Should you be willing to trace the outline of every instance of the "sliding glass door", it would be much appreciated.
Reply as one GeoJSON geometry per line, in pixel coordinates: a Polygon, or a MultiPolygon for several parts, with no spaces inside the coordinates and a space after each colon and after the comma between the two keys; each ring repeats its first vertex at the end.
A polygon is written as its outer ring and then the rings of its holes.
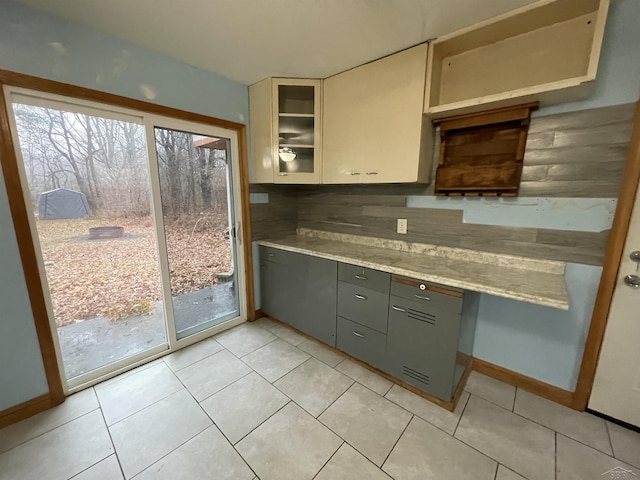
{"type": "Polygon", "coordinates": [[[240,312],[239,305],[235,240],[231,151],[229,139],[166,128],[154,127],[155,153],[158,168],[164,233],[166,241],[173,319],[178,340],[238,316],[240,312]]]}
{"type": "Polygon", "coordinates": [[[233,194],[241,189],[236,175],[238,149],[235,131],[19,89],[6,89],[17,158],[47,305],[61,365],[69,389],[92,382],[216,333],[223,323],[238,323],[245,319],[243,263],[235,219],[242,216],[233,194]]]}

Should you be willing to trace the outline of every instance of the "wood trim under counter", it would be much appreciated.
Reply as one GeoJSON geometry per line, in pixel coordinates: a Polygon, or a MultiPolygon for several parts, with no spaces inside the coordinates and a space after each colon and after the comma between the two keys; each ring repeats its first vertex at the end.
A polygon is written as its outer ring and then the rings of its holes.
{"type": "Polygon", "coordinates": [[[181,120],[211,125],[235,131],[238,136],[240,190],[242,216],[241,223],[246,284],[246,310],[247,320],[255,319],[254,289],[249,192],[246,125],[225,120],[73,85],[0,69],[0,147],[0,165],[2,169],[22,265],[49,390],[48,394],[33,399],[0,412],[0,428],[38,413],[63,402],[65,396],[55,350],[53,334],[49,320],[34,246],[21,184],[3,87],[13,86],[131,109],[181,120]]]}

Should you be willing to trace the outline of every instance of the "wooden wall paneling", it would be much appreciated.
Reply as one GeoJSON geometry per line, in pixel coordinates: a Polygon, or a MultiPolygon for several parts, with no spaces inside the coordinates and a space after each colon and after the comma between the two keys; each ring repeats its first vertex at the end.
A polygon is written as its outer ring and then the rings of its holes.
{"type": "Polygon", "coordinates": [[[530,127],[529,132],[534,133],[544,131],[552,131],[579,128],[579,126],[586,128],[620,123],[629,125],[633,123],[635,103],[628,103],[618,105],[561,113],[545,116],[533,117],[530,127]]]}
{"type": "Polygon", "coordinates": [[[252,241],[270,238],[275,238],[295,234],[298,223],[298,214],[297,199],[295,195],[295,187],[283,186],[273,186],[251,185],[250,188],[251,193],[267,193],[269,197],[269,202],[265,204],[250,204],[252,235],[252,241]]]}
{"type": "Polygon", "coordinates": [[[580,372],[578,378],[572,406],[578,410],[584,410],[588,402],[594,380],[601,347],[605,332],[610,308],[617,281],[620,262],[625,244],[640,179],[640,101],[636,103],[632,134],[626,158],[625,164],[617,207],[605,255],[605,260],[588,335],[585,346],[580,372]]]}
{"type": "Polygon", "coordinates": [[[619,190],[619,178],[614,181],[610,180],[592,180],[570,181],[550,181],[546,179],[541,181],[533,181],[521,182],[520,193],[520,197],[564,197],[609,198],[616,198],[619,190]]]}

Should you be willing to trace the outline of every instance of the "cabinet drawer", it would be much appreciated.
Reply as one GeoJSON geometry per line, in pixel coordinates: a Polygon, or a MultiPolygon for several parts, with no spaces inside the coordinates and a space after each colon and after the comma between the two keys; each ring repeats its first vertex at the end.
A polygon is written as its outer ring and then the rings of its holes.
{"type": "Polygon", "coordinates": [[[339,316],[337,318],[337,335],[336,344],[337,348],[373,366],[382,368],[385,360],[386,339],[386,335],[339,316]]]}
{"type": "Polygon", "coordinates": [[[423,305],[422,308],[443,310],[448,312],[457,313],[461,312],[462,308],[464,293],[458,290],[426,282],[421,282],[414,280],[393,276],[391,283],[391,295],[423,305]]]}
{"type": "Polygon", "coordinates": [[[389,293],[390,274],[388,273],[347,264],[341,263],[339,265],[339,280],[345,282],[353,284],[384,293],[389,293]]]}
{"type": "Polygon", "coordinates": [[[259,250],[260,254],[260,260],[274,263],[278,263],[288,265],[295,261],[296,257],[300,255],[296,253],[272,247],[260,246],[259,250]]]}
{"type": "Polygon", "coordinates": [[[387,328],[387,319],[389,299],[388,293],[383,293],[356,285],[340,281],[338,284],[338,315],[386,334],[387,328]]]}

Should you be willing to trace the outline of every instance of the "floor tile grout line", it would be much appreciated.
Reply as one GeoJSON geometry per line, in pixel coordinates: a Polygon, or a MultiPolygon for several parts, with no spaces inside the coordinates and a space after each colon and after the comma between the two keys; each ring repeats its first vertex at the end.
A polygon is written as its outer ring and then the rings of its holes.
{"type": "MultiPolygon", "coordinates": [[[[380,395],[355,381],[338,399],[333,402],[331,406],[326,408],[316,419],[319,423],[343,440],[346,444],[350,446],[368,460],[373,464],[379,469],[382,470],[382,467],[378,465],[363,452],[361,451],[353,445],[352,445],[343,437],[335,431],[328,425],[323,422],[319,417],[323,414],[335,403],[348,391],[353,387],[353,385],[357,384],[369,390],[376,395],[380,395]]],[[[407,424],[407,426],[415,415],[397,404],[397,407],[403,410],[411,416],[411,418],[407,424]]],[[[386,398],[381,396],[385,400],[386,398]]],[[[405,428],[406,430],[406,425],[405,428]]],[[[404,429],[403,432],[404,434],[404,429]]]]}
{"type": "Polygon", "coordinates": [[[494,475],[494,479],[492,480],[497,480],[497,479],[499,468],[501,464],[498,462],[496,462],[496,466],[494,475]]]}
{"type": "Polygon", "coordinates": [[[279,337],[274,334],[274,338],[261,345],[250,351],[243,354],[243,355],[239,356],[226,347],[222,344],[224,348],[234,355],[239,359],[241,359],[246,356],[270,344],[279,339],[279,337]]]}
{"type": "MultiPolygon", "coordinates": [[[[111,443],[116,460],[117,460],[118,466],[122,474],[123,479],[128,478],[125,476],[123,467],[119,458],[115,443],[112,436],[111,431],[108,425],[105,417],[104,412],[100,406],[100,412],[111,443]]],[[[97,398],[97,391],[96,396],[97,398]]],[[[98,400],[99,403],[99,397],[98,400]]]]}
{"type": "Polygon", "coordinates": [[[598,449],[577,440],[561,432],[555,431],[554,432],[556,435],[556,444],[557,442],[557,436],[562,436],[569,440],[579,444],[593,451],[617,461],[624,463],[630,463],[619,459],[614,456],[610,455],[607,454],[598,449]]]}
{"type": "MultiPolygon", "coordinates": [[[[164,359],[168,354],[154,359],[125,371],[115,376],[106,379],[92,386],[97,394],[98,390],[120,382],[121,381],[129,377],[137,374],[141,372],[160,365],[161,364],[165,364],[164,359]]],[[[82,389],[75,393],[86,390],[82,389]]]]}
{"type": "MultiPolygon", "coordinates": [[[[0,456],[13,450],[27,443],[55,430],[60,427],[67,425],[72,422],[81,418],[100,409],[100,405],[98,402],[98,406],[89,411],[53,427],[39,434],[29,438],[13,446],[6,450],[0,452],[0,456]]],[[[21,423],[21,422],[14,424],[17,425],[21,423]]],[[[93,388],[92,386],[88,388],[93,388]]],[[[5,428],[10,428],[10,426],[5,428]]],[[[48,412],[46,411],[41,413],[48,412]]]]}
{"type": "Polygon", "coordinates": [[[512,402],[511,412],[515,413],[515,409],[518,393],[519,389],[520,388],[516,387],[514,392],[513,403],[512,402]]]}
{"type": "MultiPolygon", "coordinates": [[[[612,458],[615,458],[615,456],[611,455],[597,448],[571,436],[565,433],[561,432],[541,423],[538,421],[527,417],[515,411],[511,413],[523,419],[535,424],[552,432],[560,434],[580,444],[612,458]]],[[[478,397],[490,403],[493,403],[479,396],[478,397]]],[[[500,405],[492,404],[494,405],[498,406],[500,405]]],[[[503,410],[508,410],[503,408],[503,410]]]]}
{"type": "MultiPolygon", "coordinates": [[[[449,436],[453,436],[453,434],[447,431],[438,425],[437,425],[430,420],[425,418],[419,414],[416,413],[408,409],[402,405],[398,403],[392,399],[384,396],[385,399],[390,401],[395,405],[404,410],[408,413],[436,428],[449,436]]],[[[462,415],[462,413],[456,422],[456,429],[462,415]]],[[[425,401],[430,402],[426,398],[425,401]]],[[[449,412],[453,414],[455,412],[449,412]]],[[[466,409],[466,402],[465,407],[466,409]]],[[[437,407],[440,408],[442,407],[437,407]]]]}
{"type": "MultiPolygon", "coordinates": [[[[180,381],[182,387],[170,392],[161,398],[157,399],[151,403],[145,406],[140,409],[130,413],[123,417],[117,421],[111,424],[106,423],[106,418],[104,419],[108,429],[131,417],[158,403],[177,393],[186,388],[180,381]]],[[[101,406],[101,410],[103,410],[102,404],[101,406]]],[[[104,417],[104,410],[103,412],[102,412],[104,417]]]]}
{"type": "MultiPolygon", "coordinates": [[[[194,399],[199,405],[214,396],[221,392],[227,388],[235,384],[251,374],[252,373],[258,373],[253,370],[251,370],[237,379],[233,381],[227,385],[213,393],[212,393],[201,400],[199,401],[192,395],[194,399]]],[[[187,389],[188,391],[188,389],[185,385],[185,389],[187,389]]]]}
{"type": "Polygon", "coordinates": [[[558,433],[554,431],[554,479],[557,480],[558,472],[558,433]]]}
{"type": "MultiPolygon", "coordinates": [[[[154,465],[162,460],[175,451],[180,448],[193,439],[201,434],[208,429],[216,425],[212,424],[207,426],[190,437],[153,462],[134,474],[131,478],[132,479],[150,468],[154,465]]],[[[127,479],[126,475],[124,478],[127,479]]]]}
{"type": "Polygon", "coordinates": [[[323,414],[335,404],[346,392],[350,390],[355,383],[357,383],[356,381],[347,376],[352,382],[347,389],[346,389],[335,399],[319,414],[315,417],[318,421],[324,425],[324,423],[320,422],[319,417],[323,414]]]}
{"type": "Polygon", "coordinates": [[[617,459],[616,453],[614,447],[613,448],[613,443],[611,435],[610,424],[608,421],[605,421],[605,427],[607,434],[609,442],[610,447],[612,452],[612,456],[617,459]]]}
{"type": "Polygon", "coordinates": [[[124,478],[124,473],[122,472],[122,468],[118,459],[115,450],[115,446],[114,449],[113,453],[99,460],[91,465],[76,473],[70,477],[67,477],[67,480],[72,480],[76,478],[102,462],[113,456],[114,457],[115,457],[118,464],[118,466],[124,478]]]}
{"type": "Polygon", "coordinates": [[[396,440],[393,445],[388,454],[386,455],[379,468],[384,471],[383,468],[384,465],[399,442],[402,437],[405,433],[408,427],[411,423],[415,417],[416,416],[412,414],[411,418],[409,420],[396,440]]]}
{"type": "MultiPolygon", "coordinates": [[[[285,407],[291,403],[296,403],[292,401],[294,400],[289,399],[286,403],[262,421],[234,443],[230,442],[231,446],[235,448],[238,444],[252,433],[270,419],[275,415],[285,408],[285,407]]],[[[237,453],[240,454],[240,452],[237,453]]]]}
{"type": "MultiPolygon", "coordinates": [[[[197,342],[194,344],[172,353],[161,358],[164,362],[174,374],[176,374],[198,362],[206,359],[216,354],[225,349],[220,343],[216,341],[220,346],[220,350],[210,353],[201,358],[198,359],[180,368],[174,370],[166,361],[165,359],[176,353],[187,350],[189,348],[194,345],[196,345],[201,342],[197,342]]],[[[210,337],[200,341],[203,342],[216,338],[214,337],[210,337]]]]}
{"type": "Polygon", "coordinates": [[[455,435],[457,431],[463,417],[468,405],[471,398],[471,394],[469,393],[464,406],[456,423],[456,425],[453,431],[450,435],[456,439],[455,435]]]}
{"type": "MultiPolygon", "coordinates": [[[[473,393],[473,396],[474,395],[478,398],[480,398],[508,412],[515,413],[512,409],[507,408],[503,405],[501,405],[490,399],[486,398],[482,395],[477,393],[473,393]]],[[[463,390],[466,392],[470,394],[471,395],[472,393],[473,392],[471,392],[467,390],[463,390]]],[[[515,400],[515,395],[514,398],[515,400]]]]}
{"type": "Polygon", "coordinates": [[[342,442],[338,447],[330,456],[327,460],[314,475],[311,480],[314,480],[320,473],[336,454],[342,447],[346,442],[342,437],[338,436],[342,441],[342,442]]]}

